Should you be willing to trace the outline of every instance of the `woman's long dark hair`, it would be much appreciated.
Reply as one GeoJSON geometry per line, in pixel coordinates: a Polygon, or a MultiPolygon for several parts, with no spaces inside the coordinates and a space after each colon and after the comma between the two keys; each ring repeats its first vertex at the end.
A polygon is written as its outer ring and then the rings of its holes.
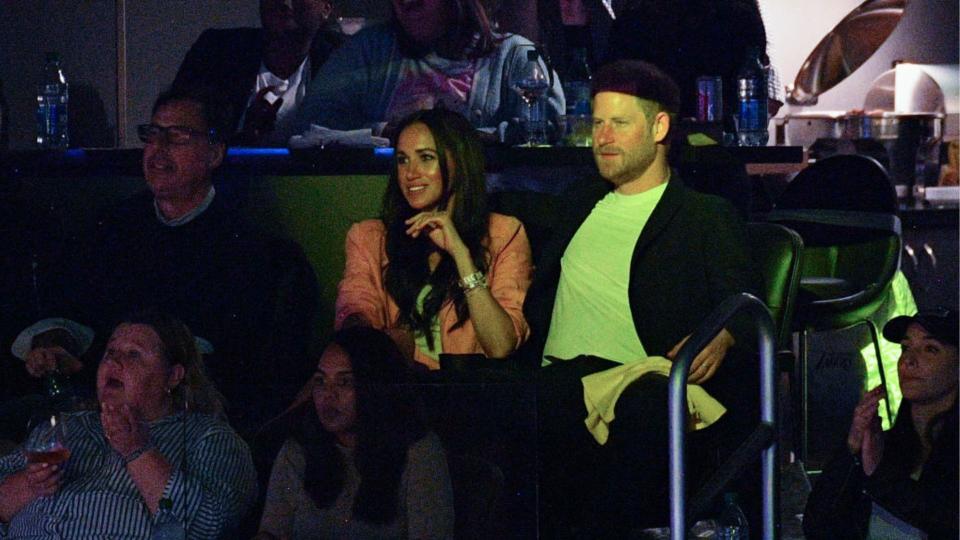
{"type": "MultiPolygon", "coordinates": [[[[914,471],[921,464],[922,456],[922,448],[921,435],[917,431],[912,419],[910,401],[905,399],[901,403],[894,425],[885,439],[886,448],[885,453],[892,455],[899,456],[897,460],[893,460],[893,466],[902,469],[902,473],[908,475],[914,471]]],[[[951,407],[930,420],[926,436],[931,438],[931,444],[936,448],[936,441],[944,437],[948,440],[955,440],[957,436],[958,414],[958,403],[956,399],[951,407]]]]}
{"type": "MultiPolygon", "coordinates": [[[[457,27],[459,34],[467,37],[468,50],[464,51],[469,58],[479,58],[487,55],[493,51],[502,40],[494,31],[494,25],[482,0],[444,0],[453,4],[458,19],[451,22],[451,26],[457,27]],[[473,36],[477,36],[476,42],[471,41],[473,36]]],[[[399,23],[395,19],[392,23],[396,26],[399,46],[405,55],[415,57],[422,57],[431,51],[415,44],[407,35],[399,23]]]]}
{"type": "MultiPolygon", "coordinates": [[[[462,326],[469,318],[466,300],[459,284],[459,276],[453,258],[441,251],[441,261],[431,274],[428,262],[429,255],[438,249],[425,234],[413,239],[407,234],[405,220],[416,214],[404,198],[395,166],[384,197],[381,216],[386,228],[386,253],[389,261],[384,278],[386,289],[399,308],[398,323],[424,334],[430,346],[434,347],[431,323],[446,301],[453,301],[458,319],[454,328],[462,326]],[[422,313],[416,309],[417,298],[426,283],[433,288],[424,300],[422,313]]],[[[481,144],[469,122],[457,113],[442,109],[415,112],[399,123],[398,135],[411,124],[420,123],[426,125],[434,138],[443,182],[443,194],[438,208],[445,209],[451,197],[455,197],[451,218],[477,269],[486,273],[487,266],[485,242],[488,234],[488,215],[484,173],[484,160],[481,144]]]]}
{"type": "MultiPolygon", "coordinates": [[[[355,327],[337,331],[328,347],[336,344],[348,355],[352,367],[356,397],[357,427],[357,445],[354,456],[360,483],[353,507],[353,516],[360,521],[379,524],[391,523],[397,517],[400,483],[410,445],[424,436],[425,428],[418,401],[412,391],[405,361],[392,340],[380,331],[365,327],[355,327]]],[[[343,460],[335,445],[335,436],[322,428],[314,408],[307,407],[301,428],[294,433],[294,439],[303,446],[306,458],[304,488],[320,508],[330,507],[342,489],[345,477],[343,460]]]]}

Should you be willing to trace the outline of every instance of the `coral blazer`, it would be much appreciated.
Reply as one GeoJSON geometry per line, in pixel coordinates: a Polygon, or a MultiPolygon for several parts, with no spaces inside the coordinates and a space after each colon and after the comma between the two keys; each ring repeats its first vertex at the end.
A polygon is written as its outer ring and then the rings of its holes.
{"type": "MultiPolygon", "coordinates": [[[[344,276],[338,287],[335,328],[339,329],[345,319],[354,314],[361,315],[379,329],[396,328],[399,314],[398,307],[385,288],[384,273],[388,263],[385,247],[386,226],[379,220],[367,220],[353,225],[347,234],[345,247],[346,261],[344,276]]],[[[529,329],[523,313],[523,303],[530,283],[532,268],[531,249],[523,224],[514,217],[491,213],[489,217],[488,269],[486,273],[491,293],[512,320],[519,347],[529,335],[529,329]]],[[[457,354],[483,353],[471,321],[458,328],[452,329],[458,320],[453,302],[447,301],[438,314],[441,327],[441,352],[457,354]]],[[[414,359],[432,369],[439,369],[438,363],[416,349],[414,359]]]]}

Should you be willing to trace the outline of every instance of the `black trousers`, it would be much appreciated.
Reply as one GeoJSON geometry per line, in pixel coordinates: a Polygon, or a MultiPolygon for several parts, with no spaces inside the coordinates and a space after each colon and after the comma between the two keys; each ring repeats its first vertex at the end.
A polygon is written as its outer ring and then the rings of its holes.
{"type": "MultiPolygon", "coordinates": [[[[599,533],[611,538],[625,537],[631,529],[666,525],[669,521],[669,473],[667,393],[668,378],[660,375],[645,375],[626,389],[618,401],[607,444],[602,446],[596,442],[586,429],[581,377],[619,365],[613,362],[594,357],[581,357],[541,369],[537,379],[538,443],[540,498],[540,531],[543,538],[573,538],[594,536],[599,533]]],[[[694,490],[718,464],[720,458],[729,451],[728,415],[708,428],[687,434],[687,489],[694,490]]]]}
{"type": "Polygon", "coordinates": [[[496,361],[478,358],[474,355],[446,355],[441,361],[442,369],[419,374],[417,391],[425,403],[430,426],[442,439],[449,456],[466,456],[483,459],[497,466],[503,474],[504,486],[491,522],[484,524],[484,530],[472,530],[465,534],[469,538],[498,537],[535,538],[537,521],[536,444],[534,390],[526,376],[496,361]]]}

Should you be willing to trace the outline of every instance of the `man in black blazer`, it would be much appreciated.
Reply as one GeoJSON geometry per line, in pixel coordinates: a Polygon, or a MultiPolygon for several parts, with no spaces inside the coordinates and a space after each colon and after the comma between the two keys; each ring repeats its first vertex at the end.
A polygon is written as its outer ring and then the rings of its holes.
{"type": "Polygon", "coordinates": [[[200,87],[215,96],[231,110],[231,143],[249,145],[284,145],[291,134],[284,129],[286,118],[290,118],[313,77],[334,49],[343,42],[342,34],[325,26],[333,9],[331,0],[260,0],[261,28],[206,29],[185,56],[172,86],[177,91],[200,87]]]}
{"type": "MultiPolygon", "coordinates": [[[[686,189],[667,163],[672,116],[679,110],[679,93],[674,82],[650,63],[622,60],[597,71],[593,91],[593,151],[602,179],[584,182],[568,193],[554,237],[545,248],[524,308],[531,327],[533,362],[549,364],[538,372],[542,513],[547,536],[563,536],[579,523],[605,523],[611,534],[622,534],[631,527],[665,524],[668,516],[666,376],[647,375],[631,385],[619,398],[607,445],[600,447],[585,430],[582,376],[651,356],[674,357],[683,341],[717,305],[730,295],[755,290],[742,223],[733,207],[725,200],[686,189]]],[[[726,434],[742,432],[737,425],[751,422],[756,379],[752,354],[737,354],[737,345],[750,343],[749,332],[734,325],[720,333],[693,361],[688,382],[701,385],[728,408],[728,414],[715,425],[690,436],[692,471],[712,465],[711,455],[723,450],[726,434]]]]}

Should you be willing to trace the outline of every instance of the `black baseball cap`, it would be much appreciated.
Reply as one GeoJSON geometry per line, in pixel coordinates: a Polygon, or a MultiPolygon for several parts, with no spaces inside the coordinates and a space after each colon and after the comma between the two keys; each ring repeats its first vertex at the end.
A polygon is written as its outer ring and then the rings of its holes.
{"type": "Polygon", "coordinates": [[[935,309],[937,310],[922,311],[912,316],[901,316],[890,320],[883,328],[883,335],[888,341],[899,342],[903,339],[910,324],[917,324],[923,327],[931,337],[943,343],[958,346],[958,334],[960,334],[960,323],[957,310],[949,309],[935,309]]]}

